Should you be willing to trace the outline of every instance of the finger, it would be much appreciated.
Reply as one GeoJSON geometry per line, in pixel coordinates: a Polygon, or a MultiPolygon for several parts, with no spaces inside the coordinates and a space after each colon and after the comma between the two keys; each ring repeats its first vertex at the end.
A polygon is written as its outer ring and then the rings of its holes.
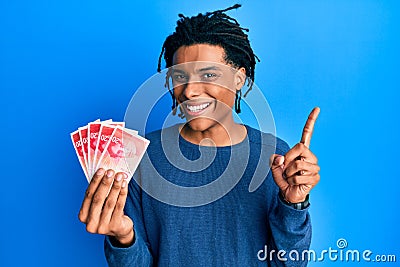
{"type": "Polygon", "coordinates": [[[300,159],[301,159],[307,162],[315,164],[319,163],[317,158],[311,151],[308,147],[304,146],[306,148],[301,151],[300,159]]]}
{"type": "Polygon", "coordinates": [[[113,229],[119,229],[117,234],[115,230],[114,234],[118,239],[120,243],[125,244],[131,244],[135,238],[135,234],[133,230],[133,221],[128,216],[124,215],[124,209],[128,193],[128,183],[126,179],[122,179],[121,188],[118,198],[111,220],[110,224],[113,229]]]}
{"type": "Polygon", "coordinates": [[[79,214],[79,218],[81,222],[85,223],[87,222],[87,218],[94,193],[95,193],[102,179],[105,174],[105,170],[101,168],[97,170],[90,183],[85,193],[85,196],[83,201],[81,207],[79,214]]]}
{"type": "Polygon", "coordinates": [[[283,175],[283,164],[285,159],[283,156],[275,154],[273,154],[270,159],[270,164],[273,177],[275,182],[282,191],[285,191],[288,186],[288,184],[284,178],[283,175]]]}
{"type": "Polygon", "coordinates": [[[294,175],[290,177],[287,178],[287,183],[290,185],[298,186],[299,185],[303,185],[314,186],[318,183],[320,179],[320,175],[317,173],[318,174],[306,175],[294,175]]]}
{"type": "Polygon", "coordinates": [[[315,164],[302,160],[296,160],[292,162],[285,168],[284,174],[288,177],[298,174],[303,175],[307,175],[314,174],[319,172],[320,168],[317,164],[315,164]]]}
{"type": "Polygon", "coordinates": [[[284,163],[285,169],[290,165],[292,161],[294,161],[299,158],[307,162],[314,163],[312,164],[317,164],[318,161],[315,155],[302,143],[298,143],[285,154],[285,161],[284,163]]]}
{"type": "Polygon", "coordinates": [[[311,112],[309,116],[303,129],[302,137],[300,143],[302,143],[307,147],[309,147],[314,127],[315,122],[320,112],[320,108],[319,107],[315,107],[311,112]]]}
{"type": "Polygon", "coordinates": [[[116,205],[112,216],[118,218],[118,216],[123,216],[124,214],[124,209],[128,192],[128,183],[126,179],[123,179],[121,183],[121,188],[116,205]]]}
{"type": "MultiPolygon", "coordinates": [[[[114,181],[110,191],[108,195],[102,211],[100,221],[100,225],[107,225],[108,225],[111,219],[111,217],[115,208],[121,189],[122,181],[124,177],[124,173],[117,173],[114,178],[114,181]]],[[[100,226],[98,230],[100,234],[107,234],[106,231],[101,231],[104,229],[100,229],[100,226]]]]}
{"type": "Polygon", "coordinates": [[[86,228],[88,232],[95,233],[97,232],[98,225],[100,220],[100,217],[106,197],[109,192],[111,185],[113,182],[114,170],[107,170],[98,187],[96,191],[93,196],[87,219],[87,224],[86,228]]]}

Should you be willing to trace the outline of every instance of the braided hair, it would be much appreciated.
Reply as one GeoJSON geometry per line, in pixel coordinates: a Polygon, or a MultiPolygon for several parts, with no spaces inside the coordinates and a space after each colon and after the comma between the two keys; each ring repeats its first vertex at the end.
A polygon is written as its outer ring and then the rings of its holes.
{"type": "MultiPolygon", "coordinates": [[[[224,61],[229,64],[237,68],[241,67],[245,68],[249,88],[244,95],[244,98],[252,88],[255,74],[255,68],[256,60],[260,61],[251,48],[248,36],[245,32],[250,31],[246,28],[242,28],[237,20],[225,14],[224,12],[241,7],[239,3],[228,8],[203,14],[199,13],[197,16],[187,17],[182,14],[177,15],[181,18],[177,22],[175,32],[167,37],[163,44],[161,52],[158,61],[158,72],[161,72],[161,62],[163,54],[167,69],[171,67],[174,53],[182,46],[188,46],[196,44],[207,44],[220,46],[224,49],[225,55],[224,61]]],[[[235,103],[235,112],[241,113],[240,103],[242,95],[241,89],[236,92],[235,103]]],[[[168,88],[171,94],[173,102],[172,110],[176,110],[177,102],[171,90],[168,88]]]]}

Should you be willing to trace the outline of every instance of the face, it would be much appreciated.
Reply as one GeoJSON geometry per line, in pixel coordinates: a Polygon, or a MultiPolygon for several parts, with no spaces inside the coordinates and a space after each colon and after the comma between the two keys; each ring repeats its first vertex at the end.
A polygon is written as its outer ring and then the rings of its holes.
{"type": "Polygon", "coordinates": [[[224,61],[225,53],[223,47],[206,44],[197,44],[189,46],[181,46],[175,53],[173,59],[173,66],[170,70],[174,89],[174,95],[178,102],[188,122],[188,126],[193,130],[198,131],[204,131],[217,125],[229,126],[225,124],[233,123],[232,108],[234,104],[236,91],[242,87],[245,81],[245,68],[234,69],[224,61]]]}

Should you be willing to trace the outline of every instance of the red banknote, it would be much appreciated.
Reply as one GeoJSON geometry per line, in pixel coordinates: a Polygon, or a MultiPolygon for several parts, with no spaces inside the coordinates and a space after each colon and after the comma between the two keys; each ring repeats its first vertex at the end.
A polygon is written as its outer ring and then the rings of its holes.
{"type": "Polygon", "coordinates": [[[87,135],[88,129],[87,131],[87,126],[83,126],[85,127],[79,127],[78,129],[80,137],[80,139],[82,146],[82,153],[83,153],[86,170],[88,171],[88,162],[87,158],[88,148],[88,140],[87,135]]]}
{"type": "MultiPolygon", "coordinates": [[[[111,120],[107,120],[103,122],[92,122],[88,124],[88,151],[87,155],[88,169],[88,173],[90,177],[92,177],[96,169],[95,169],[97,165],[98,161],[98,159],[103,151],[102,149],[101,152],[97,153],[99,140],[104,139],[104,136],[102,136],[102,126],[104,125],[112,127],[115,126],[119,126],[124,127],[126,123],[122,122],[114,122],[111,120]]],[[[100,146],[101,149],[104,146],[100,146]]]]}
{"type": "Polygon", "coordinates": [[[97,169],[101,167],[105,169],[112,169],[117,171],[126,173],[130,179],[136,169],[146,150],[149,143],[148,140],[140,136],[135,132],[125,128],[117,126],[113,132],[106,145],[103,151],[96,168],[97,169]]]}
{"type": "Polygon", "coordinates": [[[83,170],[86,177],[89,182],[89,177],[87,167],[85,161],[84,155],[83,153],[82,142],[80,137],[79,130],[77,130],[72,133],[71,134],[71,139],[73,143],[74,149],[75,147],[76,154],[83,170]]]}
{"type": "Polygon", "coordinates": [[[81,127],[70,135],[79,161],[89,183],[95,172],[100,168],[111,169],[117,172],[125,172],[128,176],[128,181],[132,177],[146,150],[149,143],[148,140],[138,135],[138,132],[124,127],[124,122],[101,121],[97,120],[88,124],[87,126],[81,127]]]}

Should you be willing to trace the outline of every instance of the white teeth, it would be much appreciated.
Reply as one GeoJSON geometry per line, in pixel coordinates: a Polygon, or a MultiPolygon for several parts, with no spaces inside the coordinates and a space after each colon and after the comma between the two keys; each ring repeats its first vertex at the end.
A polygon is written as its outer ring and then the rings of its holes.
{"type": "Polygon", "coordinates": [[[188,109],[192,112],[197,112],[204,109],[209,106],[210,103],[205,103],[203,104],[194,106],[188,105],[187,104],[187,109],[188,109]]]}

